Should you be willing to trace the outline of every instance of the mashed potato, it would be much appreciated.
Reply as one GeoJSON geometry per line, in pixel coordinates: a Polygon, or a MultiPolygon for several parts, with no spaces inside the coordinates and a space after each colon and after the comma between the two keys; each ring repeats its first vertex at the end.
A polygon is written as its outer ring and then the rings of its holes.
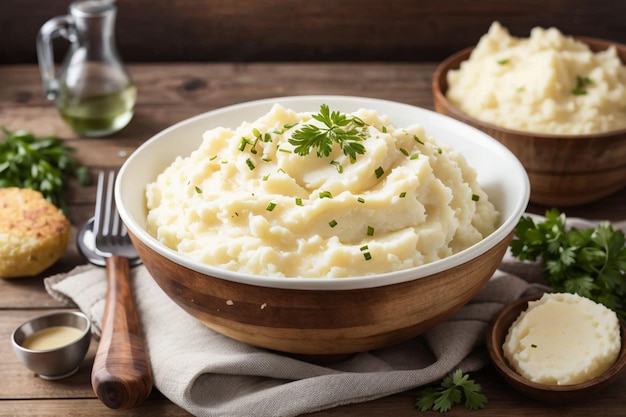
{"type": "Polygon", "coordinates": [[[229,270],[268,276],[303,277],[339,277],[360,276],[406,269],[447,257],[479,241],[494,230],[499,220],[499,214],[477,182],[475,170],[469,167],[461,154],[429,138],[418,124],[398,129],[390,124],[389,118],[368,110],[360,110],[345,117],[364,122],[363,128],[354,123],[344,129],[359,132],[364,152],[351,159],[336,142],[327,156],[317,154],[317,148],[312,148],[307,155],[297,154],[290,138],[306,126],[324,126],[309,113],[300,113],[275,105],[270,112],[252,123],[246,122],[236,129],[216,128],[206,132],[200,147],[187,157],[179,157],[152,183],[147,186],[148,231],[165,245],[195,260],[229,270]]]}
{"type": "Polygon", "coordinates": [[[469,115],[483,121],[510,129],[552,134],[584,134],[604,132],[626,127],[626,68],[619,59],[615,47],[594,54],[587,45],[565,36],[555,28],[543,29],[538,27],[531,30],[530,38],[514,38],[496,21],[491,26],[487,34],[482,37],[468,60],[462,63],[460,69],[449,72],[447,97],[455,105],[469,115]]]}
{"type": "Polygon", "coordinates": [[[619,321],[615,312],[589,299],[576,294],[562,293],[546,293],[537,301],[529,302],[528,309],[521,314],[510,328],[503,346],[503,353],[513,368],[524,377],[534,382],[552,385],[568,385],[581,383],[600,375],[612,366],[616,361],[621,348],[619,321]]]}

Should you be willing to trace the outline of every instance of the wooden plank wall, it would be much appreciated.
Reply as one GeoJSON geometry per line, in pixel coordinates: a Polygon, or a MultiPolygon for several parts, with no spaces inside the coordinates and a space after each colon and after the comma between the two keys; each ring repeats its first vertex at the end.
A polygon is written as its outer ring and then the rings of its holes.
{"type": "MultiPolygon", "coordinates": [[[[126,62],[215,61],[245,62],[258,61],[438,61],[458,49],[474,44],[494,20],[501,21],[515,36],[527,36],[533,26],[555,26],[565,33],[605,38],[626,43],[626,0],[300,0],[117,0],[118,12],[116,31],[118,49],[126,62]]],[[[66,13],[70,0],[0,0],[0,64],[36,62],[35,41],[38,29],[49,18],[66,13]]],[[[63,55],[63,44],[58,55],[63,55]]]]}

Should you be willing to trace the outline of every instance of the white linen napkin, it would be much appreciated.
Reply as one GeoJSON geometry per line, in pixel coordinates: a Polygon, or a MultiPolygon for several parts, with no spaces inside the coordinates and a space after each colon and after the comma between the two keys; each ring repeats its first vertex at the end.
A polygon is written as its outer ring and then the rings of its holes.
{"type": "MultiPolygon", "coordinates": [[[[455,369],[460,368],[466,372],[478,370],[487,364],[488,358],[483,347],[487,324],[502,307],[524,295],[546,289],[540,285],[541,266],[535,263],[523,263],[515,260],[507,254],[499,269],[481,291],[455,315],[426,333],[401,344],[383,349],[354,355],[343,361],[329,365],[319,365],[235,341],[209,329],[188,314],[167,297],[142,265],[134,268],[131,274],[132,288],[140,320],[142,324],[156,388],[174,403],[196,416],[293,416],[317,411],[345,404],[368,401],[431,383],[436,382],[455,369]]],[[[92,319],[94,334],[99,335],[106,291],[105,268],[80,266],[68,273],[53,276],[45,279],[45,286],[51,296],[69,305],[75,305],[92,319]]],[[[568,219],[568,223],[580,228],[589,227],[591,223],[568,219]]],[[[626,229],[626,221],[613,226],[626,229]]]]}

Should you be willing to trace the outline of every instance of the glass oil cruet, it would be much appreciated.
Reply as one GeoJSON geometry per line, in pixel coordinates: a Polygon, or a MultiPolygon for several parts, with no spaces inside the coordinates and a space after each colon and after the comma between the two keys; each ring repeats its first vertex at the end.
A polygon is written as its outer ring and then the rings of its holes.
{"type": "Polygon", "coordinates": [[[41,27],[37,39],[38,58],[45,96],[54,101],[64,120],[77,134],[87,137],[100,137],[112,134],[125,127],[131,120],[136,99],[136,89],[117,51],[114,38],[116,7],[113,0],[83,0],[72,3],[69,8],[69,14],[52,18],[41,27]],[[61,36],[70,42],[70,47],[56,77],[52,40],[61,36]]]}

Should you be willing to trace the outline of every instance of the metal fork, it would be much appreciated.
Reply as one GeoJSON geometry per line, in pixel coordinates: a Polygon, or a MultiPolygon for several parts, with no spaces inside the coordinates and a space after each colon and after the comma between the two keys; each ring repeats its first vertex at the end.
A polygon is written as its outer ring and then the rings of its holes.
{"type": "Polygon", "coordinates": [[[134,261],[138,255],[131,241],[127,230],[118,213],[114,197],[114,188],[116,175],[115,171],[110,171],[106,173],[102,170],[98,175],[98,181],[96,202],[93,229],[93,233],[95,237],[95,249],[102,256],[109,257],[113,255],[122,256],[134,261]]]}
{"type": "Polygon", "coordinates": [[[139,404],[150,394],[152,387],[152,375],[143,340],[143,336],[133,300],[129,276],[129,258],[138,258],[137,253],[119,216],[115,203],[113,194],[115,179],[115,172],[111,171],[107,174],[100,172],[98,176],[98,186],[93,231],[95,238],[95,248],[98,253],[106,258],[107,283],[108,287],[101,329],[101,336],[92,371],[91,378],[92,387],[99,399],[111,409],[129,409],[139,404]]]}

